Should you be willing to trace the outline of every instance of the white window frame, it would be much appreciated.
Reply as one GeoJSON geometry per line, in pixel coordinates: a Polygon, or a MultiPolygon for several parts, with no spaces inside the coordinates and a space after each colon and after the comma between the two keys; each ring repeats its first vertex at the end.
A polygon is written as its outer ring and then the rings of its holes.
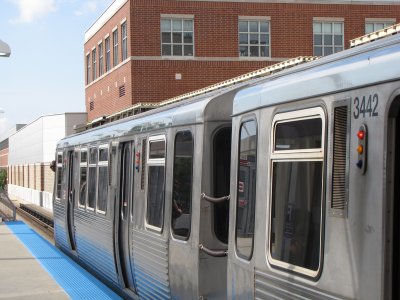
{"type": "Polygon", "coordinates": [[[273,258],[271,254],[271,248],[272,212],[272,203],[273,167],[274,162],[297,161],[321,161],[323,165],[323,173],[324,171],[326,163],[325,152],[326,128],[326,116],[324,110],[320,107],[316,107],[275,114],[272,122],[270,142],[270,156],[269,163],[270,177],[269,183],[270,188],[269,197],[270,201],[269,210],[269,225],[266,251],[267,253],[267,259],[270,265],[275,266],[311,277],[317,277],[322,267],[323,245],[323,216],[322,214],[324,202],[324,194],[323,194],[325,183],[324,178],[321,178],[321,220],[320,229],[319,266],[316,271],[305,268],[295,265],[273,258]],[[321,119],[322,132],[321,141],[321,148],[288,150],[275,150],[275,137],[276,127],[278,123],[298,121],[312,119],[317,119],[317,118],[321,119]]]}
{"type": "Polygon", "coordinates": [[[106,73],[110,71],[111,69],[111,41],[109,36],[108,35],[105,39],[105,71],[106,73]]]}
{"type": "Polygon", "coordinates": [[[98,175],[98,168],[97,166],[99,158],[98,156],[99,156],[98,146],[96,145],[89,145],[88,148],[88,162],[87,167],[88,165],[87,176],[87,192],[86,205],[86,209],[89,211],[95,212],[95,210],[97,206],[97,195],[98,175]],[[89,184],[90,174],[90,170],[91,166],[92,168],[94,167],[96,168],[96,172],[95,197],[94,207],[93,208],[88,205],[89,201],[88,196],[89,198],[89,184]],[[90,149],[91,149],[94,148],[97,150],[97,160],[96,164],[90,163],[90,149]]]}
{"type": "Polygon", "coordinates": [[[166,172],[166,156],[167,146],[165,134],[161,134],[163,135],[150,136],[147,140],[146,166],[146,179],[145,208],[145,228],[161,233],[164,227],[165,217],[165,183],[166,179],[164,173],[164,197],[163,222],[162,227],[158,227],[150,224],[147,221],[147,212],[148,206],[147,208],[148,198],[148,189],[149,167],[152,166],[164,166],[164,172],[166,172]],[[165,151],[164,158],[150,159],[150,143],[159,141],[164,141],[165,151]]]}
{"type": "MultiPolygon", "coordinates": [[[[106,215],[107,210],[108,206],[108,196],[107,194],[106,209],[105,211],[98,209],[98,199],[99,177],[99,170],[101,167],[105,167],[109,168],[110,152],[109,145],[107,144],[102,144],[98,146],[98,157],[97,170],[96,199],[96,212],[103,215],[106,215]],[[107,149],[108,152],[107,157],[107,161],[100,161],[100,149],[107,149]]],[[[110,169],[108,169],[108,170],[108,176],[111,176],[109,175],[110,169]]],[[[108,193],[109,193],[109,187],[108,185],[107,192],[108,193]]],[[[109,178],[107,178],[107,185],[109,181],[109,178]]]]}
{"type": "Polygon", "coordinates": [[[396,23],[396,19],[394,18],[381,18],[383,19],[375,18],[366,18],[365,21],[365,34],[368,34],[382,29],[393,25],[396,23]],[[373,31],[369,32],[367,32],[367,25],[372,25],[373,27],[373,31]],[[377,29],[376,30],[376,26],[379,24],[383,24],[383,28],[377,29]]]}
{"type": "Polygon", "coordinates": [[[93,80],[97,79],[97,57],[96,53],[97,51],[95,47],[92,50],[92,65],[93,63],[92,70],[92,80],[95,81],[93,80]]]}
{"type": "Polygon", "coordinates": [[[195,44],[194,15],[161,15],[160,22],[160,32],[161,56],[171,58],[195,58],[195,44]],[[174,31],[182,33],[182,39],[181,43],[173,43],[173,30],[172,26],[173,21],[181,21],[181,31],[174,31]],[[162,36],[163,32],[167,32],[171,34],[171,39],[170,43],[163,43],[162,36]],[[184,43],[184,32],[188,33],[192,33],[192,43],[184,43]],[[171,49],[171,55],[163,55],[163,45],[170,45],[171,49]],[[162,21],[170,21],[170,31],[163,31],[162,26],[162,21]],[[182,55],[174,55],[173,47],[179,45],[182,47],[182,55]],[[192,30],[190,31],[184,29],[184,21],[192,21],[192,30]],[[185,46],[192,46],[192,55],[185,55],[185,46]]]}
{"type": "Polygon", "coordinates": [[[104,45],[102,41],[101,40],[98,44],[98,48],[99,66],[99,77],[103,75],[104,73],[104,54],[103,56],[104,48],[103,44],[104,45]]]}
{"type": "Polygon", "coordinates": [[[328,47],[332,47],[332,54],[340,52],[344,50],[345,50],[344,38],[345,24],[344,19],[340,18],[314,18],[313,21],[313,55],[316,55],[315,50],[316,47],[321,47],[322,51],[322,56],[325,56],[325,49],[328,47]],[[332,27],[332,44],[330,45],[325,45],[324,42],[324,36],[329,34],[324,32],[324,25],[328,25],[329,23],[332,27]],[[335,45],[335,35],[341,35],[341,45],[335,45]],[[341,33],[339,34],[335,34],[335,25],[340,23],[341,27],[341,33]],[[315,44],[315,35],[321,35],[321,44],[315,44]],[[316,32],[315,29],[316,23],[321,24],[321,32],[316,32]],[[339,48],[339,47],[343,48],[339,51],[335,51],[335,48],[339,48]]]}
{"type": "Polygon", "coordinates": [[[264,59],[271,58],[271,18],[269,17],[239,16],[237,27],[238,33],[237,38],[238,36],[238,55],[240,59],[264,59]],[[258,22],[258,31],[253,33],[249,32],[249,26],[247,31],[240,31],[240,22],[258,22]],[[258,34],[258,44],[250,44],[250,34],[258,34]],[[268,33],[261,32],[260,23],[264,22],[268,24],[268,33]],[[250,47],[258,47],[258,56],[250,56],[251,50],[250,52],[250,47]],[[240,34],[247,34],[247,43],[240,44],[240,34]],[[261,35],[265,35],[268,36],[268,41],[265,45],[261,44],[261,35]],[[247,47],[248,55],[241,55],[240,47],[247,47]],[[268,47],[268,52],[266,52],[266,56],[261,56],[261,47],[268,47]]]}
{"type": "Polygon", "coordinates": [[[61,179],[60,192],[58,189],[58,178],[59,174],[58,173],[58,168],[61,168],[61,174],[63,171],[63,152],[61,151],[59,152],[57,152],[56,159],[56,190],[55,197],[57,200],[61,200],[63,198],[62,191],[63,179],[63,175],[61,179]],[[61,163],[58,162],[58,159],[60,155],[61,157],[61,163]],[[58,193],[59,191],[60,193],[60,197],[57,197],[58,193]]]}
{"type": "Polygon", "coordinates": [[[90,52],[86,54],[86,80],[88,85],[91,81],[90,78],[91,80],[91,66],[92,62],[91,60],[91,56],[90,52]]]}
{"type": "Polygon", "coordinates": [[[125,20],[121,25],[121,31],[122,49],[122,56],[121,60],[123,61],[127,59],[128,57],[128,43],[127,38],[128,32],[127,34],[128,29],[127,27],[127,23],[125,20]]]}
{"type": "Polygon", "coordinates": [[[119,41],[118,32],[118,28],[116,28],[112,33],[113,41],[112,39],[113,45],[113,67],[116,67],[119,63],[119,52],[118,54],[119,48],[119,41]]]}
{"type": "Polygon", "coordinates": [[[78,208],[84,209],[87,207],[88,183],[88,163],[89,159],[88,152],[88,148],[86,147],[81,147],[80,151],[79,152],[79,186],[78,208]],[[86,190],[85,195],[86,193],[85,200],[85,204],[83,205],[80,204],[80,199],[81,193],[80,195],[81,181],[81,169],[82,167],[86,167],[86,190]],[[81,156],[82,152],[86,152],[86,162],[82,162],[81,160],[81,156]]]}

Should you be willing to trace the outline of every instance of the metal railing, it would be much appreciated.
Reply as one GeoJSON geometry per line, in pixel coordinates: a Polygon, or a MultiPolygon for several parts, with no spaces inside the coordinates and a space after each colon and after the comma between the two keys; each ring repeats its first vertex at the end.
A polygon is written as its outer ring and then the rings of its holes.
{"type": "Polygon", "coordinates": [[[4,191],[0,190],[0,216],[6,221],[15,221],[16,219],[16,208],[14,204],[9,198],[7,194],[4,191]]]}

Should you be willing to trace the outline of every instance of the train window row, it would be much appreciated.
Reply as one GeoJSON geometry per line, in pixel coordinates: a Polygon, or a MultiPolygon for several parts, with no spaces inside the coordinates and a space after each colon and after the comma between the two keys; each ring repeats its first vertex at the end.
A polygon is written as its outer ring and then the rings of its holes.
{"type": "MultiPolygon", "coordinates": [[[[79,193],[75,196],[79,208],[105,215],[107,211],[109,182],[109,148],[108,144],[97,146],[81,147],[75,154],[79,162],[79,193]]],[[[193,152],[193,137],[191,131],[181,131],[176,134],[174,152],[173,187],[173,209],[171,223],[173,233],[176,238],[185,240],[190,236],[191,219],[193,152]]],[[[161,233],[164,222],[165,167],[166,153],[166,143],[164,135],[150,137],[143,140],[142,152],[145,157],[142,164],[142,177],[147,175],[146,227],[161,233]]],[[[130,192],[133,196],[133,185],[128,183],[133,182],[133,174],[130,170],[132,156],[126,154],[125,151],[131,151],[134,155],[135,149],[125,147],[122,153],[121,168],[121,199],[127,199],[130,192]]],[[[62,187],[63,175],[67,167],[63,162],[63,152],[57,153],[56,188],[56,195],[59,200],[62,196],[62,187]]],[[[124,216],[128,213],[122,210],[124,216]]]]}

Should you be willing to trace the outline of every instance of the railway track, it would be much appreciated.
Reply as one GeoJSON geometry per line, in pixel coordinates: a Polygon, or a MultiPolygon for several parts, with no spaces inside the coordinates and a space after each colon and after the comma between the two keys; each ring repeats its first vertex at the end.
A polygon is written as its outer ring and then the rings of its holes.
{"type": "Polygon", "coordinates": [[[38,229],[47,235],[48,238],[53,239],[54,233],[54,224],[52,218],[34,209],[28,205],[21,204],[18,208],[17,206],[17,211],[18,215],[24,219],[24,221],[28,221],[30,223],[37,229],[38,229]]]}

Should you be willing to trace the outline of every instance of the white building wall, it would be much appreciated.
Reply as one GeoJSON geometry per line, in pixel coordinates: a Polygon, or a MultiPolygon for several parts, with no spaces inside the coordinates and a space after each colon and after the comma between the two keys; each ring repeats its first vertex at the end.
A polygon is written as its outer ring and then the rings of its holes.
{"type": "Polygon", "coordinates": [[[60,115],[55,115],[43,117],[43,151],[42,156],[40,162],[50,162],[55,159],[55,151],[57,143],[60,139],[65,137],[66,114],[62,114],[60,115]]]}
{"type": "MultiPolygon", "coordinates": [[[[39,118],[21,129],[9,137],[9,166],[25,165],[37,163],[48,163],[55,159],[55,153],[57,142],[66,136],[75,133],[73,129],[74,125],[87,123],[87,113],[66,113],[44,116],[39,118]]],[[[8,193],[12,198],[16,198],[22,202],[33,203],[52,211],[52,193],[47,192],[25,187],[9,184],[8,187],[8,193]]],[[[44,180],[44,177],[35,179],[38,181],[44,180]]]]}
{"type": "Polygon", "coordinates": [[[14,134],[9,137],[9,165],[21,165],[31,163],[40,162],[43,156],[43,121],[41,117],[30,124],[24,127],[14,134]]]}

